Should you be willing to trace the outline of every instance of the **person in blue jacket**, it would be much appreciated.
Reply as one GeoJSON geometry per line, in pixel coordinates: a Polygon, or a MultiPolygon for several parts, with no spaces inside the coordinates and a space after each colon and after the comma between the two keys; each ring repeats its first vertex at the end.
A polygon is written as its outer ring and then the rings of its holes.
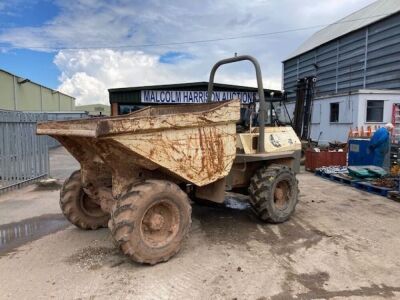
{"type": "Polygon", "coordinates": [[[390,149],[390,133],[394,127],[390,122],[383,127],[378,129],[371,138],[369,146],[369,150],[373,153],[373,165],[383,167],[385,162],[385,168],[388,169],[390,165],[387,165],[387,155],[390,149]]]}

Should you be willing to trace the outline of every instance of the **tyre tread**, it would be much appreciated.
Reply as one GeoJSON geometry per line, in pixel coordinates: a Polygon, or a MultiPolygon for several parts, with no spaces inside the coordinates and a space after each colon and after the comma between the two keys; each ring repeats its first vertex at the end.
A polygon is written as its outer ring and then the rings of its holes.
{"type": "MultiPolygon", "coordinates": [[[[295,175],[287,165],[281,165],[273,164],[273,165],[261,167],[261,168],[257,170],[251,179],[250,184],[248,189],[250,198],[249,201],[253,209],[261,220],[272,223],[279,223],[287,220],[294,211],[290,212],[289,216],[282,221],[277,219],[273,214],[273,212],[268,209],[268,201],[272,201],[274,200],[265,197],[265,195],[271,195],[275,179],[281,174],[285,172],[290,173],[291,176],[295,177],[295,175]]],[[[298,201],[298,198],[296,194],[294,206],[295,207],[298,201]]],[[[297,191],[298,191],[297,185],[298,181],[295,179],[297,191]]]]}
{"type": "Polygon", "coordinates": [[[167,189],[172,193],[183,199],[187,203],[185,207],[189,216],[189,226],[183,229],[182,241],[188,234],[191,223],[191,217],[190,219],[191,209],[190,202],[186,193],[185,193],[176,185],[172,183],[159,180],[147,180],[137,185],[131,185],[120,198],[114,206],[112,210],[112,220],[109,222],[112,235],[114,240],[123,253],[133,260],[139,263],[144,263],[153,265],[160,262],[164,262],[168,260],[180,250],[180,246],[178,246],[171,252],[167,255],[160,257],[151,258],[147,257],[142,257],[134,248],[130,243],[131,235],[136,220],[142,217],[136,212],[138,211],[137,207],[141,201],[141,197],[146,197],[147,193],[157,190],[163,191],[167,189]],[[127,226],[130,230],[126,231],[127,226]]]}

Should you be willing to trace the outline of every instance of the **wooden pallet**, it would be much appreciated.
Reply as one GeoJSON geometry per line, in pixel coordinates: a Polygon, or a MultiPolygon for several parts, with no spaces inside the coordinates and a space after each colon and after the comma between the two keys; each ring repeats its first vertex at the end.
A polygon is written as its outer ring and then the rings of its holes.
{"type": "MultiPolygon", "coordinates": [[[[369,182],[363,181],[360,179],[350,179],[343,176],[342,177],[340,173],[332,174],[327,174],[323,172],[318,171],[314,174],[325,179],[339,183],[351,186],[358,189],[378,195],[386,197],[389,197],[388,193],[391,192],[397,192],[390,189],[392,188],[381,187],[373,185],[369,182]]],[[[398,191],[398,198],[399,200],[393,199],[397,196],[391,196],[394,197],[390,199],[392,199],[400,202],[400,193],[398,191]]]]}
{"type": "Polygon", "coordinates": [[[386,197],[389,194],[387,193],[393,190],[390,188],[376,186],[371,184],[372,183],[361,181],[357,182],[352,183],[352,186],[358,189],[365,191],[382,196],[386,197]]]}
{"type": "Polygon", "coordinates": [[[360,181],[355,179],[350,179],[343,176],[339,173],[329,174],[323,172],[317,171],[315,174],[320,177],[336,182],[344,184],[351,185],[353,182],[360,181]]]}
{"type": "Polygon", "coordinates": [[[330,179],[333,181],[348,185],[351,185],[356,182],[357,182],[361,181],[357,179],[351,179],[343,176],[339,173],[337,174],[330,174],[330,179]]]}
{"type": "Polygon", "coordinates": [[[318,176],[326,179],[330,179],[331,175],[332,174],[328,174],[324,172],[318,171],[316,171],[315,174],[316,175],[318,176]]]}

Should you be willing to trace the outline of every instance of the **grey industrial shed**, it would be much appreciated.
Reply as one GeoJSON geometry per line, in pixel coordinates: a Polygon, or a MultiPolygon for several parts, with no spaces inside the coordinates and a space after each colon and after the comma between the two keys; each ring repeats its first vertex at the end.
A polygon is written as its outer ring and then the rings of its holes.
{"type": "Polygon", "coordinates": [[[317,32],[306,41],[289,57],[283,63],[283,88],[288,94],[288,100],[294,100],[297,80],[309,76],[317,76],[316,91],[316,97],[354,91],[361,89],[400,89],[400,0],[379,0],[360,10],[317,32]]]}

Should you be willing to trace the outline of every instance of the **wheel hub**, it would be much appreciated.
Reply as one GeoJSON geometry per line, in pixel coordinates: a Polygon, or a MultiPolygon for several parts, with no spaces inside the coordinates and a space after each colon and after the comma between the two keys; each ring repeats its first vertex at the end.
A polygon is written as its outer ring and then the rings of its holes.
{"type": "Polygon", "coordinates": [[[147,224],[152,231],[157,231],[161,229],[164,225],[165,221],[164,222],[164,218],[161,214],[155,213],[149,218],[149,220],[147,224]]]}
{"type": "Polygon", "coordinates": [[[277,202],[280,202],[284,200],[284,193],[282,189],[281,188],[277,188],[275,192],[275,197],[277,202]]]}
{"type": "Polygon", "coordinates": [[[288,204],[289,198],[290,197],[289,195],[290,191],[288,183],[286,181],[282,181],[277,183],[274,193],[274,201],[275,205],[277,208],[282,210],[286,208],[288,204]]]}
{"type": "Polygon", "coordinates": [[[79,202],[80,207],[83,212],[88,216],[93,217],[99,217],[104,216],[105,213],[102,210],[100,206],[96,203],[83,191],[81,191],[79,202]]]}
{"type": "Polygon", "coordinates": [[[143,237],[144,241],[153,247],[162,247],[168,244],[178,232],[180,220],[178,208],[170,201],[166,199],[163,199],[149,208],[146,212],[142,220],[141,229],[141,233],[143,237]]]}

